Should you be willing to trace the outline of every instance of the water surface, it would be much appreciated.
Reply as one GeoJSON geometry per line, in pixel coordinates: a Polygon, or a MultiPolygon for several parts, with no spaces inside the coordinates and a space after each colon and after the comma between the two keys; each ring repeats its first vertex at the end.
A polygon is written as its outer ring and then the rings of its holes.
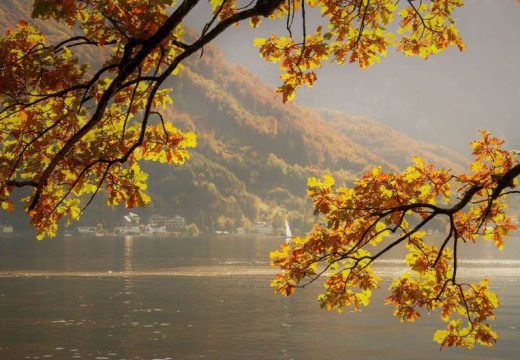
{"type": "Polygon", "coordinates": [[[71,238],[46,240],[42,242],[26,239],[0,239],[0,359],[300,359],[517,359],[519,352],[518,348],[520,321],[520,264],[515,252],[498,253],[489,246],[467,250],[468,259],[461,262],[461,275],[469,279],[487,276],[502,300],[495,324],[502,338],[493,350],[479,349],[472,351],[449,349],[441,351],[431,340],[434,330],[442,325],[438,316],[425,314],[416,324],[402,324],[391,315],[392,309],[382,304],[390,276],[403,270],[396,254],[379,265],[378,270],[385,278],[370,307],[358,313],[331,313],[320,309],[316,301],[319,284],[288,298],[273,295],[269,283],[275,271],[268,266],[268,253],[283,240],[272,238],[203,237],[195,239],[163,238],[71,238]]]}

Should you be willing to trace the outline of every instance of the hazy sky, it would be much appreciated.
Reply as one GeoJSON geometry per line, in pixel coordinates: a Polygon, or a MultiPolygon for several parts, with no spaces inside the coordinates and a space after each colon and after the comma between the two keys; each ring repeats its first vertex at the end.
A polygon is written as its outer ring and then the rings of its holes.
{"type": "MultiPolygon", "coordinates": [[[[507,139],[511,148],[520,148],[520,5],[514,0],[466,0],[465,7],[457,12],[461,33],[469,48],[464,52],[453,49],[426,61],[414,58],[406,58],[392,50],[383,62],[363,71],[354,65],[328,65],[318,73],[318,83],[311,89],[297,92],[297,102],[314,107],[328,107],[359,115],[368,115],[418,138],[447,145],[468,155],[468,143],[477,136],[476,130],[482,128],[491,130],[496,134],[507,139]]],[[[253,38],[274,32],[285,34],[283,27],[272,22],[265,22],[259,29],[253,30],[244,24],[222,35],[216,42],[230,61],[243,64],[272,86],[279,85],[277,65],[265,63],[252,45],[253,38]]]]}

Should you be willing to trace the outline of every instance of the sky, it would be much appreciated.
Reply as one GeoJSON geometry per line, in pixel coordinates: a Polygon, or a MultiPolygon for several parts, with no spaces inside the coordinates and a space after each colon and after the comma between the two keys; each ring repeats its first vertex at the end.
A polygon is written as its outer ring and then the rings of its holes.
{"type": "MultiPolygon", "coordinates": [[[[369,116],[406,133],[418,139],[446,145],[469,156],[469,142],[478,137],[477,129],[486,129],[507,140],[508,148],[520,149],[520,5],[514,0],[466,0],[464,8],[457,11],[459,29],[467,45],[467,50],[463,52],[452,49],[426,60],[405,57],[391,49],[381,63],[364,70],[355,65],[340,66],[329,64],[318,72],[318,81],[312,89],[299,90],[296,97],[297,102],[311,107],[336,109],[355,115],[369,116]]],[[[252,45],[254,38],[276,33],[284,36],[287,32],[280,23],[266,21],[257,29],[250,29],[247,23],[224,33],[214,42],[224,53],[229,61],[244,65],[268,84],[276,86],[280,83],[278,66],[264,62],[252,45]]]]}

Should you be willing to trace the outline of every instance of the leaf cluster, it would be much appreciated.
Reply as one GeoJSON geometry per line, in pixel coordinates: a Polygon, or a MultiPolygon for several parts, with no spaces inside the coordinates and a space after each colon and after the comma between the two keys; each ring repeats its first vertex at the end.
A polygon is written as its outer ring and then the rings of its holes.
{"type": "Polygon", "coordinates": [[[509,233],[516,229],[506,211],[505,198],[515,192],[520,172],[520,165],[515,154],[502,149],[502,141],[482,130],[482,138],[472,143],[474,161],[468,174],[455,175],[446,170],[438,169],[419,158],[414,159],[415,164],[400,173],[386,173],[377,167],[355,182],[355,187],[336,187],[333,177],[326,177],[322,180],[310,178],[307,191],[313,201],[316,213],[322,215],[326,222],[315,226],[312,232],[303,238],[297,238],[290,244],[283,244],[279,251],[272,252],[272,264],[282,270],[271,283],[281,294],[290,295],[299,287],[305,287],[325,274],[324,291],[319,298],[322,307],[341,311],[345,307],[351,306],[355,309],[369,304],[371,290],[378,287],[379,279],[371,265],[399,244],[405,244],[408,251],[405,260],[409,270],[393,280],[387,302],[395,307],[394,315],[405,321],[414,321],[421,316],[421,308],[429,312],[439,310],[443,321],[447,322],[446,330],[438,331],[433,338],[443,346],[461,346],[472,348],[476,343],[490,347],[498,338],[490,323],[498,304],[497,296],[489,289],[487,280],[474,284],[460,283],[457,278],[458,248],[461,243],[491,240],[500,250],[509,233]],[[440,243],[429,239],[426,229],[435,220],[443,224],[445,235],[440,243]]]}

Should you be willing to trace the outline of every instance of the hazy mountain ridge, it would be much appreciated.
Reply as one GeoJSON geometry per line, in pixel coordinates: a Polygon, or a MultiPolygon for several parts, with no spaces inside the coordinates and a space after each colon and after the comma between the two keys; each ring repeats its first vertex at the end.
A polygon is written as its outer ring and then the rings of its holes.
{"type": "Polygon", "coordinates": [[[168,203],[183,204],[178,200],[195,191],[199,196],[195,207],[184,212],[193,221],[209,215],[200,215],[201,209],[220,209],[208,218],[213,218],[212,225],[224,222],[244,225],[254,221],[279,219],[289,212],[289,218],[299,226],[304,227],[313,221],[309,202],[304,198],[306,179],[310,176],[321,176],[327,173],[333,174],[340,184],[351,183],[357,176],[377,165],[381,165],[389,171],[408,166],[416,154],[440,166],[457,170],[464,166],[466,159],[455,152],[441,146],[419,142],[374,120],[344,114],[330,110],[314,110],[294,103],[283,105],[272,89],[242,67],[228,64],[218,49],[207,47],[202,58],[194,58],[187,62],[187,66],[180,76],[173,79],[175,112],[172,108],[169,115],[179,127],[196,131],[199,137],[199,147],[192,152],[198,156],[182,168],[153,169],[151,190],[156,190],[155,181],[166,171],[170,174],[169,181],[157,180],[170,189],[171,200],[159,205],[152,205],[157,212],[164,212],[168,203]],[[211,164],[211,170],[205,171],[203,164],[211,164]],[[189,182],[184,176],[189,173],[189,182]],[[217,221],[224,216],[226,221],[217,221]],[[233,178],[233,182],[222,181],[233,178]]]}
{"type": "MultiPolygon", "coordinates": [[[[193,150],[191,160],[181,167],[144,164],[150,173],[149,186],[153,201],[146,209],[140,210],[144,218],[153,213],[171,215],[180,214],[204,230],[231,229],[241,225],[246,227],[259,220],[271,221],[280,228],[285,217],[289,218],[294,228],[301,231],[313,222],[312,208],[305,196],[306,179],[310,176],[334,175],[340,184],[351,183],[355,178],[376,165],[381,165],[388,170],[403,168],[411,162],[412,156],[419,155],[443,167],[458,169],[466,162],[462,156],[444,147],[418,142],[374,120],[349,115],[329,110],[316,110],[294,103],[284,105],[274,91],[243,67],[229,64],[219,50],[212,46],[206,46],[202,59],[196,56],[189,59],[180,75],[171,79],[167,87],[173,88],[174,105],[166,114],[179,128],[197,131],[199,146],[193,150]]],[[[107,226],[112,226],[119,221],[125,209],[110,209],[103,205],[102,196],[82,218],[85,223],[103,222],[107,226]]],[[[0,7],[6,12],[14,8],[13,17],[1,16],[0,29],[16,23],[12,18],[23,16],[23,6],[16,2],[6,1],[0,7]]],[[[57,37],[53,23],[43,23],[43,30],[57,37]]],[[[60,26],[59,34],[67,34],[60,26]]]]}
{"type": "Polygon", "coordinates": [[[325,121],[348,136],[355,142],[362,144],[371,149],[372,152],[389,162],[402,168],[408,165],[414,156],[418,156],[441,167],[451,169],[457,171],[464,167],[469,160],[455,151],[444,146],[415,140],[397,130],[391,128],[377,121],[367,117],[350,115],[337,111],[326,109],[317,110],[325,121]]]}

